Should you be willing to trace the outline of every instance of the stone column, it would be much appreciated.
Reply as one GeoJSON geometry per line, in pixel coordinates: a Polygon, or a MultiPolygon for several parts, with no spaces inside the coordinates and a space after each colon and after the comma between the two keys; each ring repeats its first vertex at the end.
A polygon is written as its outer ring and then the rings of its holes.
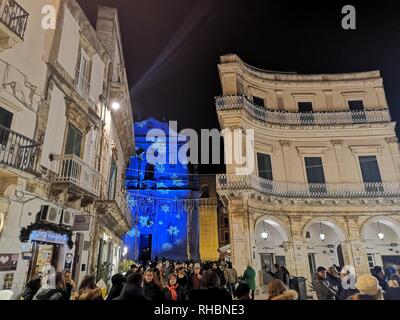
{"type": "Polygon", "coordinates": [[[251,257],[250,236],[250,230],[248,222],[248,216],[247,207],[244,202],[246,198],[235,199],[231,200],[229,207],[230,224],[231,234],[231,243],[232,259],[233,265],[236,269],[239,275],[242,275],[246,268],[248,264],[253,262],[251,257]]]}
{"type": "Polygon", "coordinates": [[[400,154],[399,149],[398,138],[396,137],[390,137],[385,139],[389,146],[390,152],[395,170],[396,174],[398,179],[400,179],[400,169],[399,158],[400,154]]]}

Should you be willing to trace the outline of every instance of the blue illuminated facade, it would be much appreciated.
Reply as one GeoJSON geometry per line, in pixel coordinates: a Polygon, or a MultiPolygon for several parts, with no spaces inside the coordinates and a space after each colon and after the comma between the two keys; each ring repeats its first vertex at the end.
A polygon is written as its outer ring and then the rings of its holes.
{"type": "Polygon", "coordinates": [[[173,159],[179,149],[186,141],[177,142],[176,131],[169,128],[168,122],[162,122],[152,118],[135,123],[135,143],[137,152],[136,156],[131,157],[130,165],[126,173],[126,187],[132,199],[133,208],[132,215],[136,225],[124,238],[125,244],[128,248],[128,259],[137,260],[154,260],[157,256],[161,261],[163,257],[176,260],[199,259],[198,207],[190,205],[190,201],[181,201],[185,199],[198,199],[200,194],[197,176],[191,175],[192,171],[188,165],[178,163],[173,159]],[[160,159],[164,157],[168,161],[163,164],[150,164],[147,160],[147,154],[149,150],[160,159]]]}

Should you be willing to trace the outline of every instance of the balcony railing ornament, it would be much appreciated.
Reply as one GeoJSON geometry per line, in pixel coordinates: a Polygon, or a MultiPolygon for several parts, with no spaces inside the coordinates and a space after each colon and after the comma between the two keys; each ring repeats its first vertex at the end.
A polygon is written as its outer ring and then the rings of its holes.
{"type": "Polygon", "coordinates": [[[388,109],[382,109],[358,111],[349,111],[319,112],[292,112],[266,109],[255,105],[243,96],[232,95],[234,96],[228,96],[216,97],[215,102],[217,111],[228,110],[239,110],[243,109],[252,117],[260,121],[273,124],[290,125],[336,125],[353,124],[376,123],[383,123],[391,121],[390,115],[388,109]]]}
{"type": "Polygon", "coordinates": [[[24,39],[25,32],[26,30],[29,13],[25,10],[14,0],[3,0],[0,2],[1,16],[1,21],[4,25],[22,40],[24,39]]]}

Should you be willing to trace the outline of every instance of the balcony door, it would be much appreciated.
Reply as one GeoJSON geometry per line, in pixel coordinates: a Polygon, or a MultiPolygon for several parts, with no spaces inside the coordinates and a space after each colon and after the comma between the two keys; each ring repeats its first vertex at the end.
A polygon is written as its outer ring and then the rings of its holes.
{"type": "Polygon", "coordinates": [[[258,174],[260,178],[266,179],[268,181],[263,181],[261,182],[261,186],[269,191],[272,190],[272,185],[271,181],[273,180],[272,168],[271,157],[269,154],[257,153],[258,174]]]}
{"type": "Polygon", "coordinates": [[[312,102],[298,102],[298,108],[300,115],[300,122],[303,124],[313,124],[314,122],[313,107],[312,102]]]}
{"type": "Polygon", "coordinates": [[[374,155],[372,156],[359,156],[359,160],[363,181],[365,185],[365,192],[382,192],[383,188],[381,184],[382,182],[381,176],[376,156],[374,155]]]}
{"type": "Polygon", "coordinates": [[[352,101],[348,101],[349,110],[352,111],[352,119],[353,123],[365,123],[366,121],[366,117],[364,111],[363,113],[364,109],[363,101],[361,100],[350,100],[352,101]]]}
{"type": "Polygon", "coordinates": [[[109,180],[108,197],[109,200],[114,200],[115,198],[116,191],[117,175],[117,166],[115,160],[113,159],[111,164],[109,180]]]}
{"type": "Polygon", "coordinates": [[[325,184],[325,179],[322,161],[321,157],[304,157],[305,164],[307,176],[307,180],[309,184],[309,190],[311,194],[320,193],[325,193],[327,192],[325,184]]]}
{"type": "Polygon", "coordinates": [[[6,129],[10,129],[12,124],[13,114],[10,112],[0,107],[0,143],[3,147],[7,145],[8,138],[9,136],[9,131],[6,129]]]}
{"type": "Polygon", "coordinates": [[[82,151],[83,133],[74,126],[72,124],[68,124],[67,141],[66,140],[65,153],[67,155],[74,155],[80,158],[82,158],[82,151]]]}

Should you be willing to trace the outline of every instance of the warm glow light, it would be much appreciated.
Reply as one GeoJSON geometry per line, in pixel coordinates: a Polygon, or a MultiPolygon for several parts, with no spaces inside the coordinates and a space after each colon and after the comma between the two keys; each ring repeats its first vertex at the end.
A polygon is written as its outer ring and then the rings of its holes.
{"type": "Polygon", "coordinates": [[[261,236],[264,240],[268,238],[268,233],[267,232],[263,232],[262,231],[261,236]]]}
{"type": "Polygon", "coordinates": [[[319,235],[321,240],[324,241],[326,236],[325,235],[324,233],[320,233],[320,235],[319,235]]]}
{"type": "Polygon", "coordinates": [[[385,235],[384,234],[383,232],[379,232],[377,235],[380,240],[384,240],[385,235]]]}
{"type": "Polygon", "coordinates": [[[121,106],[120,107],[120,103],[116,102],[113,102],[111,107],[112,107],[113,110],[119,110],[121,106]]]}
{"type": "Polygon", "coordinates": [[[129,247],[125,246],[123,248],[123,256],[126,256],[128,252],[128,248],[129,247]]]}

